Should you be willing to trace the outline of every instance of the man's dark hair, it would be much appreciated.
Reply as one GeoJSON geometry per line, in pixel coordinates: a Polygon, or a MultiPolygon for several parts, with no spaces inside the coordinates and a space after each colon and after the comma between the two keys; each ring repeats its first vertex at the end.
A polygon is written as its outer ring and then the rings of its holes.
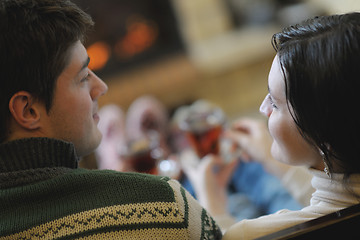
{"type": "Polygon", "coordinates": [[[8,133],[10,115],[8,103],[11,98],[18,91],[27,91],[37,99],[45,104],[47,111],[49,111],[52,105],[52,101],[57,79],[67,65],[69,54],[69,48],[79,40],[83,41],[86,33],[93,25],[92,18],[74,4],[67,0],[1,0],[0,5],[0,79],[1,84],[0,91],[0,142],[6,141],[8,133]]]}

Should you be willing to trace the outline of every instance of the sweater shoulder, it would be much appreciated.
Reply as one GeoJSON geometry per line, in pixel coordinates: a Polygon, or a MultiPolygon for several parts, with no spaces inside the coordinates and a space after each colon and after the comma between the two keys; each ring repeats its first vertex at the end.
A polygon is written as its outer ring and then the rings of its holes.
{"type": "Polygon", "coordinates": [[[70,185],[74,185],[78,188],[85,187],[88,192],[96,190],[98,193],[112,198],[117,203],[123,204],[136,202],[175,201],[173,189],[169,184],[170,178],[166,177],[152,175],[148,174],[119,172],[110,170],[99,170],[77,169],[72,172],[65,174],[62,178],[66,180],[70,185]]]}
{"type": "Polygon", "coordinates": [[[25,239],[29,236],[39,236],[44,239],[51,238],[80,238],[87,235],[91,239],[204,239],[203,236],[212,236],[208,239],[220,239],[219,230],[212,218],[206,212],[177,181],[164,177],[143,174],[93,170],[77,169],[51,179],[15,189],[7,189],[4,204],[0,209],[4,212],[4,216],[0,221],[0,225],[5,227],[0,233],[5,239],[25,239]],[[19,221],[19,216],[31,216],[27,221],[19,221]],[[26,205],[21,204],[22,199],[26,199],[26,205]]]}

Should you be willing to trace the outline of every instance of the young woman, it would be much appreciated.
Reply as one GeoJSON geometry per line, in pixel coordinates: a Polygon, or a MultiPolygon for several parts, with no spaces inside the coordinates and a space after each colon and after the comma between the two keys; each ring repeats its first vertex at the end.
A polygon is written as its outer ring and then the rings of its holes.
{"type": "MultiPolygon", "coordinates": [[[[317,17],[287,28],[273,36],[273,45],[277,52],[270,71],[268,81],[269,93],[264,100],[260,108],[261,112],[268,117],[268,129],[273,141],[270,145],[263,131],[257,131],[256,124],[251,121],[237,122],[229,136],[235,140],[250,156],[265,164],[266,168],[273,172],[282,172],[287,170],[284,164],[306,166],[312,175],[312,185],[315,190],[310,201],[310,205],[298,211],[281,210],[274,214],[251,220],[244,220],[233,225],[226,233],[223,239],[253,239],[321,216],[353,205],[360,202],[360,165],[358,149],[360,145],[360,125],[356,116],[359,103],[358,92],[360,88],[360,13],[348,13],[350,14],[317,17]],[[270,159],[275,159],[282,163],[274,163],[270,159]],[[268,146],[270,150],[261,148],[268,146]],[[264,145],[258,144],[264,140],[264,145]]],[[[205,171],[204,178],[207,179],[212,176],[211,171],[205,171]]],[[[208,197],[214,196],[214,187],[206,193],[208,197]]]]}

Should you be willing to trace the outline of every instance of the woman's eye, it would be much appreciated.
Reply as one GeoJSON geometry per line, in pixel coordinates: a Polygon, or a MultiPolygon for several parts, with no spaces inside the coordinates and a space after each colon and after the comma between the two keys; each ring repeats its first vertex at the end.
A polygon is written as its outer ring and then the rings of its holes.
{"type": "Polygon", "coordinates": [[[274,103],[272,98],[270,94],[269,93],[268,98],[270,103],[273,108],[277,108],[276,104],[274,103]]]}

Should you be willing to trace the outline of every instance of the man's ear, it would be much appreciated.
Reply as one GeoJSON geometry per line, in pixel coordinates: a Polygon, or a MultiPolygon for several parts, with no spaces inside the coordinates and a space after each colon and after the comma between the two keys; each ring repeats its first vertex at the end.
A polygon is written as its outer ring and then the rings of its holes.
{"type": "Polygon", "coordinates": [[[12,96],[9,102],[9,109],[11,113],[11,114],[17,123],[23,127],[29,130],[33,130],[38,128],[40,125],[40,112],[35,103],[35,100],[33,96],[29,93],[25,91],[21,91],[19,92],[18,92],[12,96]]]}

